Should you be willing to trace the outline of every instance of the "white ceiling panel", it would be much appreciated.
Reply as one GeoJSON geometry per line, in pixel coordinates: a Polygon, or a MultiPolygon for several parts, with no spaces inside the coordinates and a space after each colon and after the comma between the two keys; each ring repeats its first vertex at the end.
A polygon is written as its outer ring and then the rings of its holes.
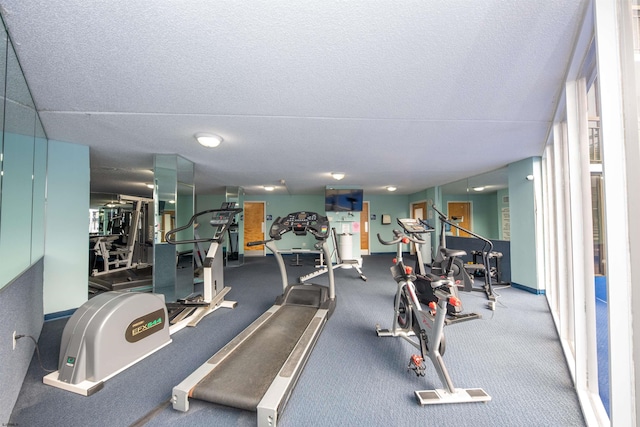
{"type": "Polygon", "coordinates": [[[91,146],[92,191],[148,195],[139,179],[153,167],[153,153],[175,153],[196,162],[196,189],[199,194],[219,193],[225,186],[244,186],[249,192],[284,179],[290,194],[315,194],[331,182],[327,173],[338,170],[347,173],[341,184],[362,186],[369,193],[381,193],[388,184],[405,194],[499,168],[526,157],[541,155],[586,2],[582,0],[508,0],[453,2],[447,0],[395,2],[387,1],[183,1],[155,0],[146,2],[61,0],[25,2],[0,0],[0,11],[13,41],[48,138],[91,146]],[[225,140],[219,148],[206,150],[196,144],[193,135],[199,132],[219,133],[225,140]]]}

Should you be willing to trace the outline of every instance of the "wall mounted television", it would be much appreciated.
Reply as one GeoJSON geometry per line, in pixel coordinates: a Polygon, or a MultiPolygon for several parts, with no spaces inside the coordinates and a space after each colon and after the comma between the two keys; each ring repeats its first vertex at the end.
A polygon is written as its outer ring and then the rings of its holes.
{"type": "Polygon", "coordinates": [[[349,189],[327,188],[325,190],[325,211],[332,212],[348,212],[355,211],[359,212],[362,211],[363,203],[363,189],[349,189]]]}

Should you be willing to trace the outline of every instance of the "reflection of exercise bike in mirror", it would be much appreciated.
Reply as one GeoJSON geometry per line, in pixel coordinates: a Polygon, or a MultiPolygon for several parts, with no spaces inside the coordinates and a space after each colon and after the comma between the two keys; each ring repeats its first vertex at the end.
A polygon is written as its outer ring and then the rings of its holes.
{"type": "MultiPolygon", "coordinates": [[[[459,259],[456,260],[453,266],[456,284],[466,291],[481,291],[485,293],[489,301],[488,305],[491,310],[495,310],[498,295],[494,292],[491,274],[490,257],[495,256],[493,249],[493,243],[489,240],[460,226],[456,223],[450,220],[445,214],[439,211],[434,204],[432,207],[438,215],[441,224],[440,235],[440,244],[439,248],[446,248],[445,224],[467,233],[483,242],[483,249],[476,255],[481,255],[482,259],[482,264],[465,264],[459,259]],[[484,283],[481,289],[473,288],[474,280],[469,271],[484,271],[484,283]]],[[[437,256],[432,265],[432,273],[438,274],[438,269],[441,269],[444,259],[437,256]]]]}
{"type": "MultiPolygon", "coordinates": [[[[404,265],[401,257],[403,244],[411,242],[424,245],[426,242],[414,236],[405,234],[398,230],[394,230],[394,240],[384,241],[378,233],[378,240],[385,245],[397,245],[398,258],[391,268],[392,275],[397,284],[397,290],[395,298],[393,325],[391,329],[382,329],[376,324],[376,331],[379,337],[401,337],[421,351],[419,355],[412,355],[408,367],[419,376],[425,376],[425,362],[427,358],[431,361],[445,389],[415,391],[416,396],[420,404],[479,402],[490,401],[491,397],[481,388],[467,389],[455,388],[444,363],[443,356],[445,349],[445,344],[443,332],[448,305],[459,305],[459,300],[451,292],[455,286],[450,274],[445,277],[428,274],[433,292],[438,301],[430,303],[428,308],[423,309],[418,298],[414,282],[416,278],[411,268],[404,265]]],[[[462,251],[443,249],[449,261],[446,273],[450,272],[450,266],[462,251]]]]}

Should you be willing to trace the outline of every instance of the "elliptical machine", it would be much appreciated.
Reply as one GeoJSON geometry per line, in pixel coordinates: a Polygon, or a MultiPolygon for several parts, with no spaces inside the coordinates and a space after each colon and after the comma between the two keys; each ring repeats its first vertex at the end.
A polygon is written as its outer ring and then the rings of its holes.
{"type": "Polygon", "coordinates": [[[460,300],[451,293],[455,286],[450,273],[453,261],[465,251],[441,249],[449,261],[446,268],[447,277],[427,274],[431,280],[430,284],[438,302],[431,302],[428,309],[423,309],[416,293],[415,283],[416,277],[413,273],[411,267],[405,266],[402,259],[402,245],[411,242],[425,245],[425,241],[414,236],[405,234],[398,230],[394,230],[394,240],[384,241],[378,233],[379,242],[386,245],[398,245],[396,263],[390,269],[393,277],[397,284],[397,290],[395,298],[393,325],[391,329],[382,329],[376,324],[377,335],[381,337],[401,337],[421,351],[411,356],[408,367],[418,376],[424,376],[426,368],[424,362],[427,358],[431,361],[445,389],[414,391],[420,405],[446,403],[487,402],[492,398],[481,388],[462,389],[455,387],[444,363],[443,357],[445,349],[443,330],[447,313],[447,304],[458,305],[460,300]]]}
{"type": "Polygon", "coordinates": [[[203,276],[204,284],[202,293],[193,293],[173,303],[167,303],[167,307],[171,321],[172,333],[186,326],[194,327],[206,316],[220,307],[232,308],[236,307],[236,302],[223,300],[231,288],[224,285],[224,275],[223,242],[226,232],[231,225],[236,215],[242,212],[242,209],[235,207],[235,203],[229,203],[225,202],[220,209],[212,209],[199,212],[193,215],[186,225],[168,231],[165,236],[166,242],[173,245],[188,244],[210,243],[203,265],[205,271],[203,276]],[[209,224],[215,229],[212,238],[199,238],[179,240],[175,239],[177,233],[190,228],[195,223],[197,218],[204,215],[210,215],[209,224]]]}
{"type": "Polygon", "coordinates": [[[204,294],[175,304],[165,304],[164,295],[151,293],[112,291],[102,293],[89,300],[79,307],[67,322],[62,334],[58,364],[58,370],[43,377],[43,383],[49,385],[86,396],[92,395],[104,387],[104,382],[172,342],[170,335],[187,326],[194,326],[206,315],[221,307],[235,308],[236,302],[223,300],[230,288],[224,286],[223,280],[221,243],[231,219],[243,210],[224,206],[223,208],[205,211],[195,214],[186,226],[167,232],[167,241],[178,244],[171,236],[180,230],[188,228],[199,215],[211,214],[210,224],[216,229],[212,238],[197,240],[211,242],[205,263],[205,277],[204,294]],[[172,319],[169,312],[172,305],[180,313],[172,319]]]}

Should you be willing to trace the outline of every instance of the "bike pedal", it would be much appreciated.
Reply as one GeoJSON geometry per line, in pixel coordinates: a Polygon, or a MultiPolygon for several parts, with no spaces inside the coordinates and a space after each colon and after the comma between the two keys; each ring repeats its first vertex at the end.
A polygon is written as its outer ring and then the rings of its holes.
{"type": "Polygon", "coordinates": [[[420,356],[418,355],[412,355],[410,359],[410,362],[407,368],[413,370],[416,375],[419,376],[425,376],[425,367],[423,363],[422,363],[424,359],[420,356]]]}

